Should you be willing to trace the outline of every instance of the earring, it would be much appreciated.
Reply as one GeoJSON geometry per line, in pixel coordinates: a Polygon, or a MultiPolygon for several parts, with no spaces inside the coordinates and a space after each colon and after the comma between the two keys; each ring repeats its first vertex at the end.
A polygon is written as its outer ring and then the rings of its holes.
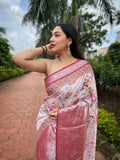
{"type": "Polygon", "coordinates": [[[67,45],[67,52],[69,56],[71,53],[71,51],[69,45],[67,45]]]}

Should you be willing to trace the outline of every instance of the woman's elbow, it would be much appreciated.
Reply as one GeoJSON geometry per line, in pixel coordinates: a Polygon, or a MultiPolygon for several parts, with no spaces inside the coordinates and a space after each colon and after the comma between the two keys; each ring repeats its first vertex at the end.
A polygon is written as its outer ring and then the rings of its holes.
{"type": "Polygon", "coordinates": [[[15,54],[12,58],[12,61],[15,62],[15,54]]]}
{"type": "Polygon", "coordinates": [[[21,61],[21,60],[14,55],[12,58],[12,60],[15,64],[19,65],[21,61]]]}
{"type": "Polygon", "coordinates": [[[17,63],[18,59],[17,61],[15,54],[12,58],[12,61],[15,63],[17,63]]]}

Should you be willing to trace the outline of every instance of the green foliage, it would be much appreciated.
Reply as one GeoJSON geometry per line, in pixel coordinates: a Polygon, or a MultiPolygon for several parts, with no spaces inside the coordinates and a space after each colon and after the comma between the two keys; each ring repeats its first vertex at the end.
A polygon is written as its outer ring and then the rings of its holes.
{"type": "Polygon", "coordinates": [[[96,15],[92,13],[91,14],[87,12],[86,11],[83,15],[83,11],[81,9],[78,13],[78,23],[79,29],[78,27],[79,38],[79,42],[82,47],[82,50],[86,50],[93,49],[93,44],[98,45],[96,46],[101,46],[103,42],[103,41],[107,40],[105,38],[105,36],[107,32],[107,30],[106,30],[101,28],[106,25],[106,24],[107,23],[103,22],[103,20],[101,16],[97,16],[99,17],[95,18],[96,15]]]}
{"type": "Polygon", "coordinates": [[[117,11],[116,16],[117,22],[116,20],[116,25],[119,25],[120,23],[120,11],[117,11]]]}
{"type": "Polygon", "coordinates": [[[106,87],[107,85],[111,87],[117,86],[120,86],[120,43],[118,42],[114,42],[116,43],[111,44],[106,55],[104,56],[100,56],[93,59],[88,59],[89,63],[91,64],[94,71],[97,84],[98,88],[100,85],[101,82],[102,84],[103,85],[101,86],[106,87]]]}
{"type": "Polygon", "coordinates": [[[78,16],[78,24],[74,24],[76,25],[80,28],[78,29],[81,30],[81,28],[85,28],[86,24],[88,25],[88,29],[84,30],[85,34],[82,33],[79,35],[80,39],[80,43],[83,47],[88,49],[88,48],[92,47],[93,43],[97,45],[101,45],[103,40],[105,40],[105,35],[107,32],[107,30],[101,30],[101,26],[104,26],[105,24],[110,22],[112,25],[114,18],[113,20],[113,16],[115,12],[115,8],[112,2],[103,1],[102,0],[100,4],[98,1],[91,0],[93,1],[88,1],[80,0],[82,1],[76,0],[72,0],[72,2],[70,6],[68,6],[68,0],[64,0],[38,1],[30,0],[29,3],[29,8],[28,12],[24,15],[23,20],[23,24],[30,22],[37,28],[37,34],[39,34],[39,45],[37,42],[37,46],[41,45],[43,44],[41,43],[46,44],[47,41],[49,41],[49,35],[51,35],[51,32],[55,25],[62,22],[71,23],[71,16],[73,15],[78,16]],[[94,20],[96,15],[92,16],[88,14],[85,14],[85,16],[81,16],[80,11],[86,4],[90,5],[101,10],[105,15],[101,17],[100,16],[95,20],[94,20]],[[43,31],[42,27],[46,29],[43,31]],[[47,40],[46,42],[46,38],[47,36],[47,40]],[[87,18],[86,20],[84,19],[87,18]]]}
{"type": "Polygon", "coordinates": [[[120,64],[117,68],[115,67],[114,66],[110,61],[107,62],[101,62],[103,63],[102,70],[100,72],[100,79],[103,83],[104,82],[105,85],[109,85],[111,87],[116,86],[120,86],[120,64]]]}
{"type": "Polygon", "coordinates": [[[0,66],[0,82],[2,82],[6,80],[8,80],[14,77],[16,77],[25,73],[29,72],[29,71],[19,67],[11,68],[5,68],[5,66],[0,66]]]}
{"type": "Polygon", "coordinates": [[[9,53],[9,47],[8,40],[4,38],[0,37],[0,52],[1,56],[3,56],[9,53]]]}
{"type": "Polygon", "coordinates": [[[98,59],[94,59],[90,61],[90,63],[92,66],[95,73],[96,78],[99,83],[101,82],[105,85],[103,86],[107,86],[107,85],[111,87],[118,86],[120,86],[120,42],[116,42],[112,44],[109,47],[107,54],[104,56],[100,56],[96,58],[98,59]]]}
{"type": "Polygon", "coordinates": [[[6,34],[6,28],[2,27],[0,27],[0,36],[1,38],[2,34],[6,34]]]}
{"type": "MultiPolygon", "coordinates": [[[[92,48],[93,44],[99,45],[100,46],[105,39],[105,36],[107,32],[107,30],[102,30],[102,25],[103,27],[106,23],[103,22],[102,17],[99,16],[99,17],[93,20],[93,19],[95,16],[95,14],[90,14],[87,12],[83,14],[83,13],[82,9],[81,11],[78,11],[78,30],[79,42],[81,46],[82,51],[84,52],[84,50],[92,48]]],[[[40,37],[37,41],[36,47],[44,45],[49,43],[49,38],[50,40],[52,30],[55,26],[55,24],[47,24],[41,29],[41,33],[39,30],[40,36],[40,37]]]]}
{"type": "Polygon", "coordinates": [[[3,71],[4,72],[0,72],[0,81],[2,81],[6,79],[6,80],[9,79],[9,74],[7,72],[3,71]]]}
{"type": "Polygon", "coordinates": [[[10,49],[13,49],[10,45],[8,40],[2,37],[2,34],[6,34],[6,29],[2,27],[0,27],[0,82],[7,80],[14,77],[18,76],[27,72],[29,72],[28,70],[24,70],[24,69],[17,66],[12,60],[13,55],[11,53],[10,55],[10,51],[9,53],[10,49]]]}
{"type": "Polygon", "coordinates": [[[22,68],[17,67],[19,68],[15,69],[17,70],[18,75],[20,75],[24,73],[26,71],[22,68]]]}
{"type": "Polygon", "coordinates": [[[2,34],[6,34],[6,29],[1,27],[0,28],[0,33],[3,33],[1,34],[0,35],[0,66],[5,66],[5,68],[13,67],[14,65],[13,61],[12,60],[12,56],[9,51],[11,50],[9,49],[13,49],[9,43],[9,41],[5,38],[2,37],[2,34]]]}
{"type": "Polygon", "coordinates": [[[107,54],[111,62],[116,66],[120,64],[120,42],[114,42],[116,43],[112,43],[109,47],[107,54]]]}
{"type": "Polygon", "coordinates": [[[115,145],[115,146],[120,152],[120,127],[119,129],[118,124],[114,115],[114,113],[108,113],[106,110],[102,109],[98,109],[98,129],[97,131],[100,136],[101,136],[107,141],[115,145]]]}
{"type": "Polygon", "coordinates": [[[9,53],[10,49],[13,49],[10,45],[8,40],[4,38],[0,37],[0,56],[4,56],[3,57],[9,53]]]}

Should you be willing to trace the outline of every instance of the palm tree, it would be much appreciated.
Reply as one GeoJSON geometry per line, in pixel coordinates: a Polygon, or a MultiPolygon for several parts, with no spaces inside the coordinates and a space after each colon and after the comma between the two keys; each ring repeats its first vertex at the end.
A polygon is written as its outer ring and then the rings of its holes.
{"type": "Polygon", "coordinates": [[[116,18],[116,25],[119,25],[120,23],[120,11],[117,11],[116,16],[117,20],[116,18]]]}
{"type": "MultiPolygon", "coordinates": [[[[30,4],[29,3],[29,8],[28,12],[24,15],[22,23],[23,24],[30,22],[37,27],[38,30],[42,25],[42,27],[45,25],[55,24],[61,22],[66,22],[66,18],[65,20],[66,15],[66,11],[68,6],[67,1],[68,0],[45,0],[47,1],[41,0],[29,0],[30,4]]],[[[72,0],[72,5],[71,3],[72,9],[71,22],[76,28],[76,29],[78,28],[77,23],[78,25],[77,18],[77,9],[80,9],[83,5],[87,4],[97,8],[100,9],[101,13],[104,13],[104,18],[105,16],[106,21],[110,22],[110,24],[113,24],[115,11],[116,10],[113,4],[113,1],[111,0],[72,0]]]]}
{"type": "Polygon", "coordinates": [[[39,44],[46,43],[47,43],[49,38],[51,34],[52,29],[54,28],[57,23],[64,22],[68,22],[74,25],[77,30],[78,30],[78,24],[80,24],[79,29],[81,25],[82,31],[86,31],[87,30],[87,26],[88,25],[84,24],[84,19],[80,18],[80,14],[76,14],[81,12],[77,12],[86,4],[90,5],[96,8],[99,8],[102,13],[104,13],[104,17],[106,17],[102,20],[108,21],[111,24],[113,24],[115,10],[116,10],[113,4],[112,0],[72,0],[71,7],[68,6],[67,0],[45,0],[47,1],[41,0],[29,0],[30,4],[29,3],[29,8],[28,12],[24,15],[23,19],[22,24],[26,24],[27,22],[31,22],[33,25],[37,27],[37,34],[39,34],[40,35],[36,46],[39,46],[39,44]],[[71,20],[70,18],[71,16],[71,20]]]}
{"type": "Polygon", "coordinates": [[[71,21],[71,25],[72,23],[74,27],[78,30],[78,26],[77,23],[78,25],[77,20],[77,0],[72,0],[72,12],[71,21]]]}
{"type": "Polygon", "coordinates": [[[65,23],[65,12],[67,5],[67,0],[45,0],[47,1],[43,0],[28,0],[30,1],[29,8],[28,12],[24,15],[23,19],[22,24],[24,24],[28,22],[31,22],[32,24],[37,26],[37,29],[40,28],[41,25],[52,24],[57,23],[61,21],[64,21],[65,23]]]}
{"type": "Polygon", "coordinates": [[[101,12],[102,14],[103,12],[103,16],[107,22],[108,22],[112,25],[113,23],[116,9],[112,0],[72,0],[72,9],[71,24],[73,24],[76,28],[77,29],[78,29],[77,22],[77,9],[80,9],[82,5],[83,8],[83,5],[87,4],[94,7],[99,9],[101,12]]]}
{"type": "MultiPolygon", "coordinates": [[[[30,1],[29,8],[28,12],[25,15],[23,19],[23,24],[27,22],[32,22],[33,25],[41,26],[39,25],[50,23],[48,22],[55,18],[56,19],[62,17],[64,17],[62,20],[63,22],[65,21],[65,12],[67,5],[67,0],[45,0],[47,1],[41,0],[28,0],[30,1]]],[[[103,13],[104,13],[105,18],[112,24],[113,24],[114,17],[113,17],[115,12],[116,8],[115,8],[112,0],[77,0],[72,0],[72,16],[74,16],[74,18],[77,14],[77,9],[84,5],[85,4],[92,5],[93,7],[97,7],[103,13]]],[[[76,18],[75,18],[76,20],[78,19],[76,18]]],[[[71,19],[73,19],[72,17],[71,19]]]]}
{"type": "Polygon", "coordinates": [[[115,6],[113,2],[113,0],[94,0],[94,1],[96,5],[97,6],[99,6],[96,8],[100,9],[101,13],[103,13],[103,15],[106,19],[107,20],[108,18],[108,23],[109,21],[112,26],[113,23],[116,10],[115,6]]]}

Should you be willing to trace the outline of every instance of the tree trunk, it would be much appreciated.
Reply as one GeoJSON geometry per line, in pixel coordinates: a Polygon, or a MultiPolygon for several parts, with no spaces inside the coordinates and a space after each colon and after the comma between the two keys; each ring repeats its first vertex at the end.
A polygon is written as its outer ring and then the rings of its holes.
{"type": "Polygon", "coordinates": [[[71,16],[71,23],[76,29],[78,31],[77,19],[77,15],[73,15],[75,16],[71,16]]]}
{"type": "Polygon", "coordinates": [[[77,0],[72,0],[72,10],[71,23],[76,29],[77,30],[78,30],[77,17],[77,0]]]}
{"type": "Polygon", "coordinates": [[[65,8],[63,11],[62,18],[62,22],[65,23],[65,8]]]}

